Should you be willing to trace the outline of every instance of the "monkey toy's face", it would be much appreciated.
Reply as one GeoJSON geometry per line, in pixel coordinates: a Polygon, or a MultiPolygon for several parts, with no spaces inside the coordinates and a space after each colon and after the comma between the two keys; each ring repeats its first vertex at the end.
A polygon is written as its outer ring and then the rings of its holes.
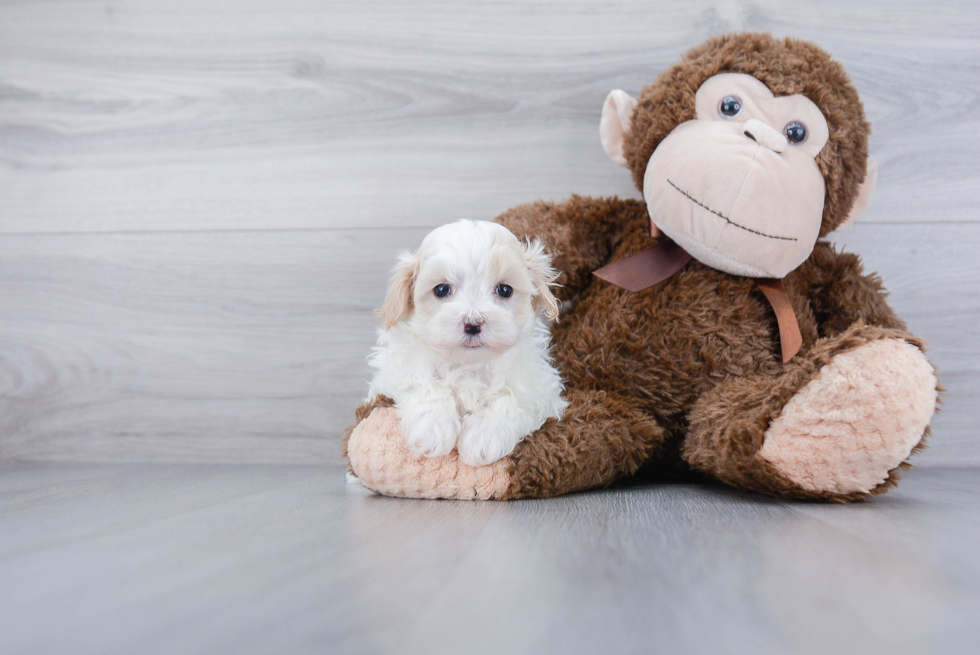
{"type": "MultiPolygon", "coordinates": [[[[810,254],[821,229],[825,192],[824,178],[815,160],[830,136],[826,119],[814,102],[801,95],[775,97],[766,85],[748,74],[724,73],[708,78],[695,93],[696,118],[677,125],[657,146],[647,164],[643,180],[643,192],[653,224],[700,261],[716,269],[739,275],[781,278],[801,264],[810,254]]],[[[621,91],[614,91],[607,100],[601,126],[602,142],[613,159],[625,165],[622,145],[636,101],[621,91]]]]}
{"type": "Polygon", "coordinates": [[[643,191],[652,219],[659,229],[702,262],[727,272],[754,277],[780,277],[799,266],[811,253],[821,226],[825,190],[823,177],[814,159],[828,139],[828,126],[818,107],[801,95],[776,98],[763,83],[745,74],[722,74],[709,78],[696,93],[697,118],[679,125],[658,145],[646,168],[643,191]]]}

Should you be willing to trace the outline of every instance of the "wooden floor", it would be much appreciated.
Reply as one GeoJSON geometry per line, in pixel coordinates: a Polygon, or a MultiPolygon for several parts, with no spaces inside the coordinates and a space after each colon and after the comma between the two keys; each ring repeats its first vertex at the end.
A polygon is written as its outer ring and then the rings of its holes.
{"type": "Polygon", "coordinates": [[[598,491],[549,500],[503,503],[410,501],[376,496],[345,480],[342,470],[328,467],[215,465],[0,464],[0,651],[6,655],[62,653],[529,653],[863,653],[976,653],[980,630],[980,470],[934,468],[911,471],[896,491],[867,503],[836,506],[789,503],[707,486],[667,485],[598,491]]]}

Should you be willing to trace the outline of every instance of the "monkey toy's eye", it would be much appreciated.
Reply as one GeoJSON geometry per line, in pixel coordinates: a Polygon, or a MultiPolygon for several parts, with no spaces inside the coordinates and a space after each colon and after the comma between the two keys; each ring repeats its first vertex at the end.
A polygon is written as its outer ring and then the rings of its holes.
{"type": "Polygon", "coordinates": [[[795,145],[803,143],[807,138],[808,133],[805,125],[799,122],[791,122],[784,127],[784,134],[788,142],[795,145]]]}
{"type": "Polygon", "coordinates": [[[741,100],[736,96],[726,96],[721,102],[719,106],[719,111],[722,116],[728,118],[732,118],[740,113],[742,106],[741,100]]]}
{"type": "Polygon", "coordinates": [[[436,286],[433,290],[434,295],[439,298],[443,298],[449,295],[451,291],[450,285],[444,283],[436,286]]]}
{"type": "Polygon", "coordinates": [[[513,290],[509,285],[503,284],[498,284],[495,290],[498,296],[504,298],[508,298],[512,296],[513,290]]]}

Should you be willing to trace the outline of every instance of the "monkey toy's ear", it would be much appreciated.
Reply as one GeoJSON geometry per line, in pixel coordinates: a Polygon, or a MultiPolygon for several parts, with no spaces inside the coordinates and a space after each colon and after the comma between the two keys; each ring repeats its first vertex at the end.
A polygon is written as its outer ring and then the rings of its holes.
{"type": "Polygon", "coordinates": [[[877,170],[877,164],[873,159],[868,159],[866,177],[862,184],[858,194],[847,217],[836,229],[838,230],[846,228],[865,213],[870,204],[871,197],[876,186],[877,170]]]}
{"type": "Polygon", "coordinates": [[[624,153],[624,139],[630,128],[632,117],[637,101],[622,90],[616,89],[609,93],[603,106],[600,124],[600,137],[604,150],[613,161],[623,166],[628,166],[624,153]]]}

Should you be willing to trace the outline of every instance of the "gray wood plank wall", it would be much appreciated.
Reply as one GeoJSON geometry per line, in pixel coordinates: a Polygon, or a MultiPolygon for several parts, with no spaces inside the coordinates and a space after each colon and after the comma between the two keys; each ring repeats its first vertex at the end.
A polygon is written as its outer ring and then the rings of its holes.
{"type": "Polygon", "coordinates": [[[396,251],[415,246],[428,229],[461,216],[488,219],[510,206],[542,197],[560,199],[572,193],[635,196],[628,174],[605,158],[596,133],[604,94],[616,87],[635,93],[688,48],[716,33],[758,29],[815,40],[846,65],[861,93],[875,130],[871,150],[880,165],[878,192],[868,215],[835,239],[884,276],[897,309],[930,344],[948,392],[923,464],[980,464],[975,428],[980,364],[980,215],[980,10],[974,0],[942,2],[579,2],[322,2],[311,0],[145,0],[141,2],[39,2],[0,1],[0,459],[102,461],[337,462],[339,433],[366,389],[364,357],[374,339],[376,307],[396,251]]]}

